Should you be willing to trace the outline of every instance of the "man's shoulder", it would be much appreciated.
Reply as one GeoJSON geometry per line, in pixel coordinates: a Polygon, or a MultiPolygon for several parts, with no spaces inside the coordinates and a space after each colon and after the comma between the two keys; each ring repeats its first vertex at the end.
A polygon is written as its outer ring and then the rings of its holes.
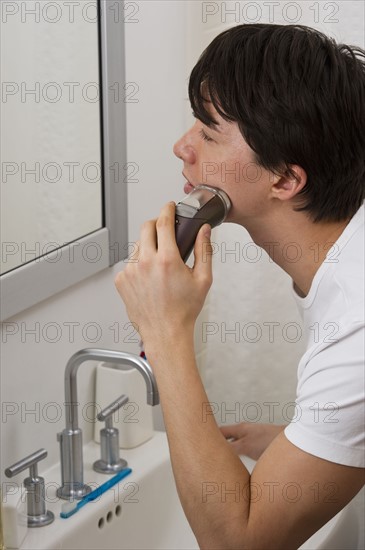
{"type": "Polygon", "coordinates": [[[341,242],[335,243],[339,248],[333,275],[334,290],[338,290],[343,307],[342,316],[357,323],[364,319],[364,289],[365,267],[365,243],[364,224],[363,207],[361,210],[361,216],[357,216],[357,222],[351,234],[341,248],[341,242]]]}
{"type": "Polygon", "coordinates": [[[340,237],[331,247],[325,260],[325,270],[313,303],[313,313],[319,316],[322,321],[327,320],[337,321],[341,319],[345,326],[352,322],[357,325],[364,317],[364,299],[365,255],[364,207],[363,205],[346,228],[340,237]]]}

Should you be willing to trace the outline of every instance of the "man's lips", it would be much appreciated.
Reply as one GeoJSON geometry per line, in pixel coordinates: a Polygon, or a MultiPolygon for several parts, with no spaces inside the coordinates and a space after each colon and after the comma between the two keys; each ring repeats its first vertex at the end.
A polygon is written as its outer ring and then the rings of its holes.
{"type": "Polygon", "coordinates": [[[182,174],[187,181],[186,182],[184,186],[184,192],[188,194],[189,193],[193,190],[195,186],[191,184],[187,177],[186,177],[184,173],[182,173],[182,174]]]}
{"type": "Polygon", "coordinates": [[[194,187],[190,182],[186,182],[188,183],[185,183],[184,187],[184,191],[187,195],[188,194],[194,189],[194,187]]]}

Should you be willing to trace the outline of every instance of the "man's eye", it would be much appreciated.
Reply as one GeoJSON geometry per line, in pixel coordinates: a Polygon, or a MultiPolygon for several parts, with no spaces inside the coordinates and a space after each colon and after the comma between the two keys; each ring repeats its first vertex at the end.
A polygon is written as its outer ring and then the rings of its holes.
{"type": "Polygon", "coordinates": [[[204,131],[205,130],[200,130],[200,134],[202,138],[206,141],[211,142],[209,141],[213,141],[213,139],[208,136],[204,131]]]}

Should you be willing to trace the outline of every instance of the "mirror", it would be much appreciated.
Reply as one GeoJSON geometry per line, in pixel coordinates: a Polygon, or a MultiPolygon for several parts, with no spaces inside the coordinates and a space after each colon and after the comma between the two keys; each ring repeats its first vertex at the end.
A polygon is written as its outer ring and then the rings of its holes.
{"type": "Polygon", "coordinates": [[[1,320],[5,319],[126,257],[127,253],[127,212],[126,173],[125,122],[125,105],[122,97],[116,101],[115,89],[125,90],[124,73],[124,18],[115,16],[123,14],[123,1],[93,0],[86,2],[46,2],[28,1],[1,2],[2,39],[1,64],[2,68],[1,215],[1,320]]]}
{"type": "Polygon", "coordinates": [[[93,0],[87,12],[89,21],[84,17],[77,17],[72,25],[56,11],[57,4],[50,5],[42,16],[39,2],[37,11],[34,3],[28,1],[27,10],[17,16],[8,14],[3,33],[4,49],[2,63],[3,93],[2,123],[5,139],[2,148],[3,183],[1,209],[2,239],[6,243],[1,268],[2,274],[48,252],[100,228],[102,221],[101,171],[101,145],[99,99],[98,27],[96,17],[96,0],[93,0]],[[50,24],[45,17],[50,21],[60,19],[55,24],[50,24]],[[91,6],[95,14],[91,19],[91,6]]]}

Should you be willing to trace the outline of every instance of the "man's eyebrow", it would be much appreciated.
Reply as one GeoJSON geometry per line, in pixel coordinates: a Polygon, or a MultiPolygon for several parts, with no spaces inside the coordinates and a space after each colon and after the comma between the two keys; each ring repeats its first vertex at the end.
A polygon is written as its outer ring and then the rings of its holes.
{"type": "Polygon", "coordinates": [[[224,133],[219,124],[219,123],[214,124],[213,121],[209,121],[209,123],[204,122],[197,114],[193,109],[192,114],[192,116],[206,126],[208,129],[213,131],[219,134],[223,135],[224,133]]]}
{"type": "Polygon", "coordinates": [[[215,124],[210,124],[212,125],[208,126],[210,130],[211,130],[218,133],[222,134],[222,130],[220,128],[219,124],[213,125],[215,124]]]}
{"type": "MultiPolygon", "coordinates": [[[[215,131],[217,133],[222,134],[224,133],[221,128],[218,122],[216,125],[213,121],[209,121],[209,124],[203,121],[193,109],[192,113],[193,117],[200,121],[203,124],[208,128],[211,130],[215,131]]],[[[206,99],[205,102],[210,104],[212,103],[211,101],[206,99]]]]}
{"type": "Polygon", "coordinates": [[[222,134],[223,134],[223,132],[219,124],[220,123],[216,124],[211,123],[210,125],[206,124],[203,122],[209,129],[217,133],[222,134]]]}

